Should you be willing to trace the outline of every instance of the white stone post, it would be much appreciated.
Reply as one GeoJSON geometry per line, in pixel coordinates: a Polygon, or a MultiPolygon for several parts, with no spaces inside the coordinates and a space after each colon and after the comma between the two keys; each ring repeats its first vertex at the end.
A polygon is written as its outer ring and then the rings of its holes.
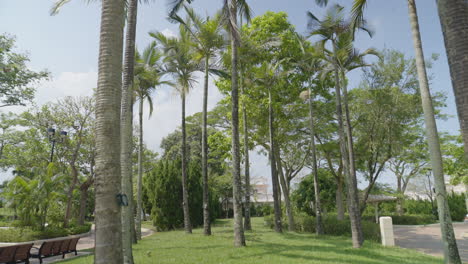
{"type": "Polygon", "coordinates": [[[391,217],[380,217],[379,219],[380,224],[380,228],[382,243],[383,246],[395,246],[392,219],[391,217]]]}

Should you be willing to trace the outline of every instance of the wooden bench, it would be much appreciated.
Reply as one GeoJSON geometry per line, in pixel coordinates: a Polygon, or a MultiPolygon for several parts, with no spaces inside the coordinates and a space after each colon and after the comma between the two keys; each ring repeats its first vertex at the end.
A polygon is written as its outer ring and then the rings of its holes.
{"type": "Polygon", "coordinates": [[[5,263],[10,264],[17,263],[21,263],[23,262],[28,264],[29,262],[30,254],[30,250],[33,246],[32,242],[27,244],[22,244],[3,247],[0,247],[0,263],[5,263]]]}
{"type": "Polygon", "coordinates": [[[46,241],[41,244],[40,248],[38,248],[38,252],[31,254],[31,258],[38,258],[40,263],[43,263],[42,259],[49,257],[60,255],[64,258],[65,254],[74,252],[76,256],[77,254],[76,246],[80,237],[75,238],[58,240],[50,241],[46,241]]]}

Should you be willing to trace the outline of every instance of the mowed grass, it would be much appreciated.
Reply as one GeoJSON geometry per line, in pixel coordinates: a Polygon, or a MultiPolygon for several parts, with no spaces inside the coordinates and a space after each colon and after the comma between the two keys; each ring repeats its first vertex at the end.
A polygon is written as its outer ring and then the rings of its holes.
{"type": "MultiPolygon", "coordinates": [[[[290,233],[277,234],[263,225],[263,218],[254,218],[253,223],[254,231],[246,233],[247,247],[239,248],[233,247],[233,239],[232,222],[228,220],[217,221],[214,227],[212,236],[204,236],[201,229],[195,229],[192,235],[187,235],[182,231],[160,232],[143,239],[138,245],[134,246],[134,256],[136,264],[196,264],[200,263],[207,264],[218,264],[222,263],[231,264],[246,263],[250,264],[309,263],[331,264],[336,263],[369,264],[391,264],[402,263],[421,264],[442,263],[442,259],[424,255],[415,251],[392,247],[383,247],[377,243],[366,241],[362,249],[352,248],[350,239],[345,237],[319,236],[312,234],[290,233]]],[[[61,262],[71,264],[84,264],[93,263],[93,256],[87,256],[61,262]]]]}

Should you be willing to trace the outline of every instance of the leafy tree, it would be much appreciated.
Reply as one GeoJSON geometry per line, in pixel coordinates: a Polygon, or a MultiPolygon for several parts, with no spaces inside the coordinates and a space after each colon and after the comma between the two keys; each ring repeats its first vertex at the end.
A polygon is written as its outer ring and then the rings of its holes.
{"type": "MultiPolygon", "coordinates": [[[[315,200],[315,191],[313,187],[315,185],[314,176],[312,175],[307,175],[302,179],[298,185],[297,189],[292,193],[292,200],[294,201],[295,205],[299,211],[305,212],[310,215],[316,215],[315,200]]],[[[333,211],[336,207],[335,198],[335,194],[336,184],[334,181],[330,171],[324,168],[320,168],[316,171],[318,172],[319,180],[318,181],[320,185],[320,199],[322,203],[323,209],[329,212],[333,211]]]]}
{"type": "Polygon", "coordinates": [[[13,52],[15,40],[14,38],[5,34],[0,34],[0,108],[9,106],[20,105],[24,106],[27,103],[33,101],[36,87],[40,81],[48,78],[50,74],[46,71],[41,71],[37,72],[28,68],[26,64],[29,60],[27,55],[19,53],[13,52]]]}

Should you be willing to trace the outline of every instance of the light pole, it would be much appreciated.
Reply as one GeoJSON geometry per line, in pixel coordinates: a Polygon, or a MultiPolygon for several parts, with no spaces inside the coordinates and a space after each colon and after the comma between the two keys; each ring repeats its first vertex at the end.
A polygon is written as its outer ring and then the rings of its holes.
{"type": "Polygon", "coordinates": [[[56,142],[61,143],[65,142],[64,141],[65,136],[66,137],[68,133],[65,131],[64,130],[60,131],[60,137],[57,139],[55,136],[55,132],[57,131],[53,128],[48,128],[47,130],[49,142],[51,142],[52,145],[50,158],[50,162],[54,162],[53,161],[54,150],[56,142]]]}

